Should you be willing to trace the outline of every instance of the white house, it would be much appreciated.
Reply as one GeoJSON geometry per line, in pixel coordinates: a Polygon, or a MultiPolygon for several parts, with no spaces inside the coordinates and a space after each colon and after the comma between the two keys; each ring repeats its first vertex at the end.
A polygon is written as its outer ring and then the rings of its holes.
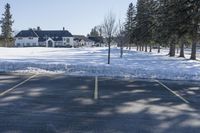
{"type": "Polygon", "coordinates": [[[36,30],[31,29],[27,30],[24,30],[18,33],[15,37],[15,46],[20,47],[32,47],[36,46],[51,47],[74,47],[74,42],[72,34],[68,31],[63,28],[63,30],[40,30],[39,28],[36,30]]]}

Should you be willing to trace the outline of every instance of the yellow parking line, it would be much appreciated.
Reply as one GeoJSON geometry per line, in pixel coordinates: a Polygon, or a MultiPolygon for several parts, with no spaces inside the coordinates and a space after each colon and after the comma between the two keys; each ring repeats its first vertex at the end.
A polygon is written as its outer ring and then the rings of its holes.
{"type": "Polygon", "coordinates": [[[39,74],[36,74],[32,76],[20,83],[5,91],[1,93],[0,92],[0,96],[2,96],[10,92],[20,86],[24,84],[38,75],[39,74]]]}

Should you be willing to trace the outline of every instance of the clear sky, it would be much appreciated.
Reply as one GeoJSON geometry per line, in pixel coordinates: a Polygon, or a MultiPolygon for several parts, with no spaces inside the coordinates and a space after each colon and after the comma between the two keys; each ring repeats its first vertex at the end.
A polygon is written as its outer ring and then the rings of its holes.
{"type": "Polygon", "coordinates": [[[81,34],[85,35],[90,32],[91,28],[95,26],[103,23],[104,17],[110,10],[116,15],[117,19],[121,19],[123,21],[125,17],[128,6],[131,2],[136,3],[136,0],[1,0],[0,5],[0,14],[4,13],[4,7],[7,2],[11,5],[11,11],[13,15],[14,22],[13,28],[16,32],[24,29],[33,28],[39,26],[45,30],[58,30],[64,27],[68,30],[73,34],[81,34]]]}

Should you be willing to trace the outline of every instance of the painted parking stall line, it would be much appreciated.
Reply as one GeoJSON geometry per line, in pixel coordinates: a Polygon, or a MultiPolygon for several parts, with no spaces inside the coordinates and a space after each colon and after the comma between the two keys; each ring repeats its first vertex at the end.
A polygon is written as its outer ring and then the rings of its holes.
{"type": "Polygon", "coordinates": [[[94,99],[97,100],[98,98],[98,77],[96,75],[95,80],[95,86],[94,95],[94,99]]]}
{"type": "Polygon", "coordinates": [[[165,85],[160,81],[159,80],[155,80],[155,82],[156,82],[162,86],[173,94],[184,102],[184,103],[189,104],[190,102],[177,93],[165,85]]]}
{"type": "Polygon", "coordinates": [[[7,90],[1,93],[0,92],[0,96],[3,96],[8,93],[12,91],[18,87],[24,84],[30,80],[36,77],[37,76],[39,75],[37,74],[36,74],[32,76],[18,84],[7,90]]]}

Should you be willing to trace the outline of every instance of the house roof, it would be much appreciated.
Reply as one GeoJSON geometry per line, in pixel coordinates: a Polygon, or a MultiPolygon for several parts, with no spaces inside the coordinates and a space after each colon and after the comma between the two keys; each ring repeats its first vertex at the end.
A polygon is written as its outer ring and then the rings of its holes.
{"type": "Polygon", "coordinates": [[[89,37],[87,38],[95,42],[96,43],[103,43],[103,37],[89,37]]]}
{"type": "Polygon", "coordinates": [[[49,37],[53,39],[55,41],[61,41],[62,39],[62,37],[73,37],[71,33],[69,31],[65,30],[34,30],[30,29],[28,30],[24,30],[18,33],[15,37],[39,37],[39,41],[46,41],[49,37]]]}
{"type": "Polygon", "coordinates": [[[65,30],[49,30],[43,31],[45,30],[41,30],[39,31],[35,31],[36,34],[40,37],[56,37],[54,38],[59,37],[73,37],[71,33],[69,31],[65,30]]]}
{"type": "Polygon", "coordinates": [[[23,30],[16,35],[15,37],[38,37],[38,35],[31,29],[27,30],[23,30]]]}
{"type": "Polygon", "coordinates": [[[78,40],[79,41],[83,40],[87,42],[91,42],[94,41],[88,38],[83,35],[73,35],[74,39],[74,40],[78,40]]]}

